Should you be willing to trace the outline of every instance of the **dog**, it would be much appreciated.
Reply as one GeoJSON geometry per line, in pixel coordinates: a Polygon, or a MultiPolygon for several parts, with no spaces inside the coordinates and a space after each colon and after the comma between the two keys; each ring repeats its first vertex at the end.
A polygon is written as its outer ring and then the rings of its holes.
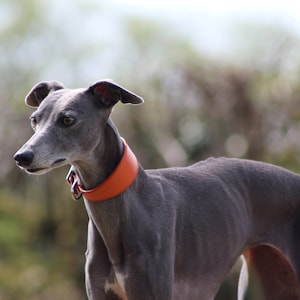
{"type": "Polygon", "coordinates": [[[14,157],[18,166],[31,174],[42,174],[67,164],[72,165],[67,178],[74,196],[77,200],[83,195],[86,209],[89,217],[85,273],[87,295],[90,300],[111,299],[132,300],[210,300],[214,298],[226,275],[240,256],[244,255],[246,263],[242,268],[238,291],[238,299],[244,299],[248,271],[256,274],[261,287],[264,299],[281,300],[300,299],[299,279],[300,275],[300,176],[283,168],[261,162],[230,158],[210,158],[187,167],[144,170],[110,118],[113,106],[118,102],[134,104],[144,103],[141,97],[108,80],[100,80],[87,88],[67,89],[60,83],[55,81],[41,82],[34,86],[26,97],[26,104],[36,109],[30,118],[34,134],[16,153],[14,157]]]}

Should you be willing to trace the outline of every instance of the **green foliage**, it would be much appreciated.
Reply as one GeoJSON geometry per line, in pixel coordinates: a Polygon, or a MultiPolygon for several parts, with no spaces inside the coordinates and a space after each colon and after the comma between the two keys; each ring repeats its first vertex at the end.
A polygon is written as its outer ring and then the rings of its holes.
{"type": "Polygon", "coordinates": [[[71,299],[82,299],[83,294],[84,280],[81,267],[84,262],[84,257],[83,252],[85,248],[83,243],[84,238],[74,236],[72,225],[76,227],[72,221],[67,224],[56,216],[49,217],[49,212],[45,215],[42,208],[37,209],[37,203],[23,203],[27,200],[4,190],[0,190],[1,203],[0,212],[0,299],[10,300],[19,299],[50,299],[51,295],[56,295],[56,299],[68,299],[68,295],[72,295],[71,299]],[[76,245],[80,243],[80,248],[76,245]]]}

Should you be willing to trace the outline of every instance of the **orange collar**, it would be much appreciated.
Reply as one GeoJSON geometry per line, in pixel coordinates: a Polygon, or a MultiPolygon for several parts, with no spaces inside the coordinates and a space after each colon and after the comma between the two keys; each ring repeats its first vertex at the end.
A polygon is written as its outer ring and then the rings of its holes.
{"type": "Polygon", "coordinates": [[[134,181],[137,176],[139,165],[137,160],[135,156],[123,138],[122,138],[124,149],[123,154],[121,160],[118,165],[114,171],[105,181],[95,188],[90,190],[84,190],[78,183],[78,179],[73,167],[71,167],[69,172],[66,178],[67,182],[70,184],[73,197],[76,200],[80,199],[82,195],[88,200],[93,202],[97,202],[104,201],[110,199],[119,195],[129,188],[134,181]]]}

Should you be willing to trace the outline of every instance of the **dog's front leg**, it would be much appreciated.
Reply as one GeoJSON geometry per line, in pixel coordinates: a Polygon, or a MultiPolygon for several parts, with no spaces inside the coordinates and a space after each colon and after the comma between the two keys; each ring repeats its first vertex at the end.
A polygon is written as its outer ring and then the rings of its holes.
{"type": "MultiPolygon", "coordinates": [[[[132,299],[137,300],[141,299],[146,300],[171,300],[173,292],[173,277],[172,270],[166,271],[163,261],[158,266],[161,268],[152,268],[150,265],[142,271],[138,268],[133,268],[132,276],[129,275],[129,279],[127,285],[126,284],[128,299],[130,300],[132,299]]],[[[151,262],[154,264],[157,262],[153,261],[151,262]]]]}
{"type": "Polygon", "coordinates": [[[171,257],[173,257],[172,251],[168,248],[159,255],[155,255],[152,251],[143,253],[143,255],[129,255],[127,258],[130,263],[124,264],[125,274],[116,272],[115,271],[109,259],[107,250],[101,236],[92,220],[90,220],[88,230],[88,239],[86,257],[86,285],[87,295],[89,300],[170,300],[172,299],[173,279],[173,266],[171,257]],[[126,286],[126,292],[124,289],[126,286]]]}
{"type": "Polygon", "coordinates": [[[111,265],[108,256],[107,251],[102,239],[97,230],[92,220],[90,218],[88,228],[88,235],[86,257],[85,275],[86,277],[86,287],[87,295],[89,300],[106,300],[111,299],[106,293],[105,285],[109,276],[111,265]]]}

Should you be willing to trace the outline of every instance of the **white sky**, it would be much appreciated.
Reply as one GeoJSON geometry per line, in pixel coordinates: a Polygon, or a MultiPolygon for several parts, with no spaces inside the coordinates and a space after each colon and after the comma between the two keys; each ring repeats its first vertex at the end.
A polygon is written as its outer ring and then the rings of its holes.
{"type": "MultiPolygon", "coordinates": [[[[54,25],[63,28],[58,32],[66,34],[67,45],[75,54],[83,51],[81,47],[92,49],[101,48],[101,59],[97,58],[102,67],[100,71],[96,69],[94,75],[90,66],[94,64],[95,56],[87,57],[84,63],[86,70],[81,66],[82,79],[97,78],[99,72],[105,77],[109,76],[109,69],[115,69],[110,66],[116,56],[121,56],[119,52],[123,42],[124,35],[122,30],[124,25],[124,18],[135,16],[156,21],[165,25],[162,30],[167,30],[191,41],[202,53],[208,53],[216,58],[230,58],[236,59],[236,54],[240,49],[239,38],[243,37],[242,42],[248,41],[249,37],[244,35],[239,26],[243,24],[249,24],[258,25],[257,34],[255,31],[254,40],[261,31],[260,24],[277,24],[297,34],[300,42],[300,0],[287,0],[283,1],[269,0],[108,0],[86,0],[76,1],[77,5],[71,0],[62,1],[58,0],[49,1],[43,0],[45,8],[40,11],[42,15],[46,10],[54,25]]],[[[11,17],[15,14],[13,5],[5,7],[11,8],[10,14],[5,11],[0,11],[1,27],[10,22],[11,17]]],[[[54,65],[52,69],[48,67],[46,77],[56,77],[58,67],[54,65]]],[[[64,74],[64,64],[61,64],[59,73],[64,74]]],[[[271,44],[266,41],[266,49],[271,44]]],[[[268,39],[262,36],[264,42],[268,39]]],[[[43,57],[38,58],[43,62],[43,57]]]]}
{"type": "Polygon", "coordinates": [[[189,13],[206,13],[215,16],[226,16],[239,14],[246,15],[251,15],[253,16],[258,15],[267,17],[270,16],[279,19],[289,19],[294,22],[295,21],[300,24],[299,20],[300,2],[297,0],[287,0],[283,1],[273,0],[228,0],[224,1],[220,0],[111,0],[111,3],[116,4],[134,11],[152,14],[158,13],[156,14],[189,13]]]}
{"type": "Polygon", "coordinates": [[[176,30],[190,37],[198,46],[204,50],[223,51],[227,49],[234,38],[231,34],[237,34],[233,32],[241,23],[258,24],[276,24],[296,34],[300,37],[300,0],[208,0],[111,0],[109,6],[114,10],[118,9],[123,13],[132,14],[149,17],[172,24],[176,30]]]}

